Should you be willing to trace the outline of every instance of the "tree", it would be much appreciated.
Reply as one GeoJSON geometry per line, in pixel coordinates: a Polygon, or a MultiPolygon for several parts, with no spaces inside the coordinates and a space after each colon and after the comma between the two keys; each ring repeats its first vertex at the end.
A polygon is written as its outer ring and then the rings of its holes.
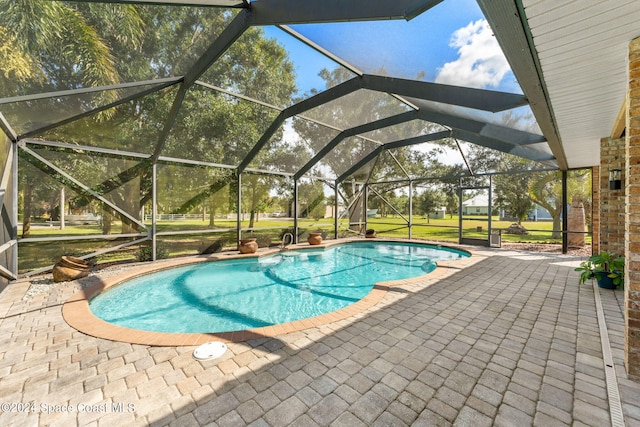
{"type": "Polygon", "coordinates": [[[259,212],[264,212],[271,204],[269,193],[272,187],[271,177],[266,175],[252,174],[244,174],[242,179],[243,185],[242,196],[243,194],[243,211],[248,211],[250,215],[248,228],[253,228],[258,216],[259,212]]]}
{"type": "Polygon", "coordinates": [[[298,197],[300,217],[308,217],[316,219],[323,218],[325,214],[326,198],[324,192],[324,187],[322,182],[318,181],[314,181],[309,183],[300,183],[298,186],[298,197]]]}
{"type": "MultiPolygon", "coordinates": [[[[39,0],[0,0],[0,34],[9,32],[11,36],[4,40],[4,44],[13,47],[7,61],[0,61],[0,69],[8,76],[13,69],[13,76],[18,78],[14,85],[16,94],[32,89],[49,90],[70,89],[81,86],[97,86],[118,83],[120,78],[110,46],[100,35],[97,24],[98,20],[101,26],[110,28],[114,37],[127,44],[139,45],[143,30],[141,21],[134,6],[117,7],[112,5],[96,4],[81,4],[73,5],[64,3],[39,0]],[[16,66],[20,66],[20,72],[15,71],[16,66]]],[[[105,92],[106,96],[113,95],[105,92]]]]}
{"type": "MultiPolygon", "coordinates": [[[[552,172],[541,172],[533,174],[530,184],[530,196],[535,202],[549,211],[553,220],[553,230],[552,237],[558,239],[562,237],[561,229],[563,208],[562,191],[562,172],[558,171],[552,172]]],[[[567,201],[570,203],[577,198],[585,205],[590,207],[591,199],[591,184],[590,173],[586,170],[572,172],[568,177],[567,182],[567,201]]],[[[585,209],[588,213],[591,209],[585,209]]]]}
{"type": "MultiPolygon", "coordinates": [[[[20,45],[25,58],[31,60],[44,77],[44,82],[38,82],[31,71],[19,91],[71,89],[76,87],[117,83],[122,80],[135,81],[185,74],[234,16],[220,9],[87,3],[70,4],[44,1],[0,1],[8,6],[0,12],[1,21],[16,24],[17,38],[0,42],[0,53],[4,44],[20,45]],[[106,55],[84,54],[91,47],[106,55]],[[102,61],[102,65],[86,65],[89,60],[102,61]],[[74,55],[61,55],[63,47],[74,55]],[[56,28],[46,30],[45,24],[55,24],[56,28]]],[[[237,166],[278,113],[259,105],[195,85],[188,92],[162,151],[163,155],[237,166]]],[[[152,154],[178,90],[172,87],[133,100],[90,117],[84,118],[43,133],[43,139],[152,154]]],[[[274,40],[266,39],[262,28],[250,28],[202,78],[220,77],[215,84],[276,105],[288,105],[295,88],[293,69],[284,49],[274,40]]],[[[75,155],[74,165],[65,166],[67,171],[84,182],[90,182],[93,189],[136,218],[140,208],[151,199],[152,166],[150,162],[125,163],[113,156],[90,155],[79,162],[80,156],[75,155]]],[[[194,168],[180,167],[171,178],[163,177],[163,184],[181,187],[184,191],[164,191],[168,199],[159,200],[160,209],[188,212],[208,204],[212,213],[210,226],[214,226],[213,213],[224,205],[232,206],[229,187],[234,187],[224,169],[206,168],[206,173],[194,173],[194,168]]],[[[127,93],[111,90],[91,99],[93,108],[127,93]]],[[[86,99],[67,97],[58,109],[69,108],[69,115],[77,114],[78,104],[86,99]]],[[[283,150],[264,150],[257,160],[266,163],[286,154],[283,150]]],[[[104,207],[105,231],[110,229],[110,218],[116,212],[104,207]]],[[[132,222],[122,214],[123,232],[131,231],[132,222]]],[[[246,187],[245,192],[268,197],[268,193],[246,187]]],[[[253,198],[257,204],[247,208],[254,213],[263,201],[253,198]]],[[[5,73],[14,78],[15,70],[7,66],[5,73]]],[[[42,108],[49,111],[53,106],[43,101],[42,108]]]]}
{"type": "MultiPolygon", "coordinates": [[[[277,112],[266,107],[202,87],[196,86],[190,89],[182,104],[180,111],[162,155],[208,161],[228,165],[238,165],[244,158],[276,117],[277,112]]],[[[261,28],[250,28],[202,77],[203,81],[211,82],[226,89],[276,105],[288,105],[296,89],[293,66],[285,49],[274,40],[266,38],[261,28]]],[[[256,219],[255,213],[263,210],[270,201],[271,192],[285,187],[280,179],[242,175],[244,209],[250,213],[251,227],[256,219]]],[[[217,191],[235,191],[219,184],[223,179],[225,184],[231,184],[220,169],[209,167],[207,179],[208,187],[191,198],[180,207],[181,212],[211,201],[210,211],[221,204],[215,201],[217,191]]],[[[264,165],[283,164],[290,154],[280,146],[272,144],[269,149],[260,151],[251,164],[267,169],[264,165]]],[[[185,43],[189,38],[200,39],[199,35],[188,33],[189,23],[196,18],[185,14],[183,21],[175,22],[176,16],[172,14],[164,18],[169,20],[166,27],[173,27],[179,24],[180,32],[185,32],[185,43]]],[[[210,17],[208,22],[199,24],[196,28],[225,28],[227,15],[221,13],[210,17]]],[[[190,189],[203,183],[193,181],[194,177],[185,169],[184,174],[175,178],[190,189]]],[[[175,58],[179,52],[170,52],[170,46],[164,46],[163,51],[168,58],[175,58]]],[[[188,14],[191,8],[179,8],[181,13],[188,14]]],[[[171,34],[170,28],[163,27],[163,33],[171,34]]],[[[274,136],[275,141],[282,135],[281,131],[274,136]]],[[[168,64],[175,60],[166,59],[168,64]]]]}
{"type": "MultiPolygon", "coordinates": [[[[59,2],[35,1],[14,1],[2,0],[0,6],[0,29],[0,34],[7,34],[10,27],[10,35],[0,43],[0,87],[3,91],[3,96],[29,93],[33,91],[72,89],[82,86],[106,85],[121,82],[111,49],[100,36],[91,21],[95,21],[96,14],[102,15],[101,23],[118,29],[116,37],[129,37],[127,43],[139,44],[142,28],[134,8],[129,6],[116,9],[123,13],[105,13],[108,5],[88,4],[72,6],[59,2]]],[[[32,117],[48,117],[48,111],[77,111],[79,102],[62,103],[53,98],[35,103],[31,109],[32,117]]],[[[29,230],[34,191],[43,185],[39,182],[25,183],[24,176],[21,180],[26,192],[24,199],[23,230],[29,230]]],[[[95,103],[112,101],[117,95],[115,91],[107,91],[94,98],[95,103]]]]}
{"type": "Polygon", "coordinates": [[[459,203],[458,196],[455,194],[448,193],[446,196],[445,204],[448,214],[449,212],[450,218],[453,218],[453,214],[458,212],[459,203]]]}
{"type": "Polygon", "coordinates": [[[516,218],[517,223],[519,224],[526,219],[535,206],[529,194],[529,188],[530,174],[511,174],[507,175],[496,175],[493,181],[495,186],[495,207],[502,209],[510,215],[516,218]]]}
{"type": "Polygon", "coordinates": [[[534,202],[546,209],[552,215],[553,227],[552,238],[557,239],[562,238],[561,225],[561,216],[563,207],[562,200],[562,195],[561,172],[542,172],[534,173],[529,184],[529,195],[534,202]]]}
{"type": "Polygon", "coordinates": [[[35,80],[41,80],[43,76],[34,59],[19,48],[15,35],[11,33],[7,27],[0,26],[0,92],[3,97],[16,94],[17,83],[24,83],[30,79],[35,80]]]}
{"type": "Polygon", "coordinates": [[[428,188],[421,194],[416,198],[416,202],[418,213],[423,215],[427,217],[427,221],[429,224],[429,214],[433,213],[438,207],[442,207],[446,202],[446,196],[442,190],[437,188],[428,188]]]}
{"type": "MultiPolygon", "coordinates": [[[[534,200],[530,193],[530,182],[533,176],[530,172],[512,173],[496,174],[493,178],[495,207],[503,210],[515,218],[519,225],[535,207],[534,200]]],[[[533,162],[501,152],[473,145],[470,149],[469,160],[478,170],[486,172],[497,171],[507,172],[512,171],[525,171],[534,167],[533,162]]]]}

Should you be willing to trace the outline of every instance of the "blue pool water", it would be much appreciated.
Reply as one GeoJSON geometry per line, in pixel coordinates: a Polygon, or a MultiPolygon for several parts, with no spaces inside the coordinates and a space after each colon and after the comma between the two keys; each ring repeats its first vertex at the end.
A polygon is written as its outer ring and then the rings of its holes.
{"type": "Polygon", "coordinates": [[[289,322],[334,311],[354,303],[368,294],[377,282],[415,277],[433,271],[436,261],[457,259],[470,256],[462,251],[419,244],[387,242],[353,242],[320,249],[293,250],[259,258],[237,259],[191,265],[157,272],[130,280],[99,295],[90,301],[90,308],[94,315],[108,322],[122,326],[156,332],[195,333],[235,331],[289,322]]]}

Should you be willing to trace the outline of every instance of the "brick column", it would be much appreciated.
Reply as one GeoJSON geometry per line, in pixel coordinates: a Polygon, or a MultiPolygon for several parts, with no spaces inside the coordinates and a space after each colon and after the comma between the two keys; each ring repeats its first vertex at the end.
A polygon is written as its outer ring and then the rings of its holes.
{"type": "Polygon", "coordinates": [[[625,361],[628,377],[635,380],[640,380],[640,37],[631,41],[629,45],[629,73],[628,94],[629,102],[627,110],[625,143],[626,161],[623,175],[626,197],[625,222],[625,255],[626,261],[625,274],[625,361]]]}
{"type": "MultiPolygon", "coordinates": [[[[625,251],[625,189],[615,190],[609,190],[609,170],[614,169],[624,170],[625,166],[625,138],[616,139],[604,138],[601,140],[600,159],[600,164],[597,175],[594,170],[594,184],[597,183],[597,190],[599,194],[598,250],[593,253],[604,251],[619,255],[623,255],[625,251]],[[599,181],[595,182],[596,176],[598,176],[599,181]]],[[[592,191],[596,191],[595,184],[592,191]]]]}
{"type": "Polygon", "coordinates": [[[592,254],[596,254],[600,252],[600,199],[601,195],[600,182],[600,167],[592,167],[592,213],[591,217],[592,235],[592,254]]]}

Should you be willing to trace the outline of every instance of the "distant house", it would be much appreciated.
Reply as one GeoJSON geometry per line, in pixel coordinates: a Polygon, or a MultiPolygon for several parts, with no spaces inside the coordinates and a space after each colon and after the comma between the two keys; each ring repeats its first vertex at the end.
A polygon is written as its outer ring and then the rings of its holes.
{"type": "Polygon", "coordinates": [[[549,221],[553,219],[553,217],[552,216],[548,210],[538,205],[537,204],[535,209],[530,213],[529,214],[529,220],[534,221],[549,221]]]}
{"type": "Polygon", "coordinates": [[[489,207],[488,200],[488,196],[485,194],[480,194],[468,200],[462,202],[462,215],[488,215],[489,207]]]}
{"type": "Polygon", "coordinates": [[[435,208],[433,211],[428,214],[428,217],[432,219],[444,219],[445,217],[446,211],[446,207],[438,207],[440,208],[435,208]]]}

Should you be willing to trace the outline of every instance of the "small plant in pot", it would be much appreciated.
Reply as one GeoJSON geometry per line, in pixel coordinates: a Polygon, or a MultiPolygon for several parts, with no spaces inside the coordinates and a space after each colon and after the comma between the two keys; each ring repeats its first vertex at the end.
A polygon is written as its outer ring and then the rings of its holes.
{"type": "Polygon", "coordinates": [[[624,286],[624,265],[625,261],[623,256],[618,257],[611,253],[607,252],[602,252],[592,256],[587,260],[582,262],[575,270],[581,272],[579,284],[584,284],[587,280],[595,278],[601,288],[613,289],[617,286],[624,286]]]}

